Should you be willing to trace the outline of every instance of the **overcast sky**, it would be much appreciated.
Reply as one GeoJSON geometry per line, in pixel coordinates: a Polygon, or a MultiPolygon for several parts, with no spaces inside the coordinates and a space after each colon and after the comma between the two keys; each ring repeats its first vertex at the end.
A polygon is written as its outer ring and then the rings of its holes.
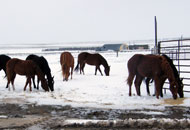
{"type": "Polygon", "coordinates": [[[135,40],[154,39],[154,16],[157,16],[158,28],[158,38],[179,37],[190,37],[190,0],[0,0],[0,44],[11,43],[23,43],[70,42],[102,41],[124,41],[135,40]]]}

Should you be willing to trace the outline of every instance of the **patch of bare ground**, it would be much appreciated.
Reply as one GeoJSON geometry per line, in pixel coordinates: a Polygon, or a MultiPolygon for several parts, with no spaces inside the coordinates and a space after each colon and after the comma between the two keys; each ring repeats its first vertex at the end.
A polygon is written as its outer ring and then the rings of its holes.
{"type": "Polygon", "coordinates": [[[77,108],[69,106],[56,106],[46,105],[24,104],[9,104],[5,103],[0,105],[0,129],[26,129],[30,130],[53,129],[78,130],[82,129],[86,130],[91,129],[89,130],[104,129],[115,129],[122,130],[127,128],[130,129],[186,129],[190,128],[190,121],[189,119],[190,115],[190,111],[188,107],[176,106],[169,106],[162,110],[148,109],[140,109],[130,110],[112,109],[90,108],[77,108]]]}

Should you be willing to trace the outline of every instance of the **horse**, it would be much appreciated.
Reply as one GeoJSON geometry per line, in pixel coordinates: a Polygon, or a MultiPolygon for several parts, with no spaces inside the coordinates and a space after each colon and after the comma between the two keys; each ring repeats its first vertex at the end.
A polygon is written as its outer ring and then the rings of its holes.
{"type": "Polygon", "coordinates": [[[66,80],[67,82],[70,75],[70,67],[71,69],[71,79],[72,79],[74,64],[74,58],[70,52],[63,52],[62,54],[61,52],[60,61],[61,67],[62,69],[63,81],[66,80]]]}
{"type": "Polygon", "coordinates": [[[155,81],[156,97],[159,98],[160,92],[164,83],[165,79],[168,78],[170,85],[170,90],[172,94],[174,99],[177,99],[177,93],[179,86],[176,79],[174,75],[174,73],[170,65],[167,60],[163,56],[151,55],[136,54],[130,58],[127,64],[129,73],[127,80],[127,82],[129,86],[129,96],[131,96],[131,88],[134,77],[136,76],[135,83],[135,84],[137,95],[141,96],[140,95],[140,86],[142,82],[142,80],[146,77],[153,79],[155,81]]]}
{"type": "Polygon", "coordinates": [[[85,64],[92,65],[96,66],[95,71],[95,75],[97,74],[97,70],[99,70],[99,71],[103,77],[102,71],[101,73],[100,65],[103,65],[105,70],[104,71],[107,77],[108,75],[109,77],[110,67],[107,62],[105,58],[99,54],[98,53],[92,54],[91,54],[87,52],[83,52],[79,54],[78,57],[78,63],[76,67],[75,66],[75,71],[78,71],[79,69],[79,64],[80,66],[80,75],[82,70],[83,74],[84,74],[84,70],[85,64]]]}
{"type": "MultiPolygon", "coordinates": [[[[178,94],[180,98],[183,98],[184,96],[183,89],[183,85],[184,87],[182,80],[184,80],[180,78],[177,70],[174,64],[173,63],[172,59],[170,59],[167,55],[163,54],[162,56],[168,61],[173,71],[175,77],[179,86],[178,90],[178,94]]],[[[147,93],[150,95],[149,87],[149,83],[151,79],[150,78],[146,78],[145,80],[147,89],[147,93]]],[[[163,96],[162,90],[161,89],[160,94],[162,98],[163,96]]],[[[164,81],[165,83],[166,78],[164,81]]]]}
{"type": "Polygon", "coordinates": [[[42,84],[41,83],[42,88],[46,91],[50,91],[49,90],[47,83],[45,79],[45,77],[41,70],[36,63],[35,63],[31,60],[23,60],[15,58],[13,58],[8,61],[6,65],[7,79],[8,88],[9,88],[9,84],[11,83],[13,88],[13,90],[15,90],[14,83],[14,79],[15,81],[16,74],[23,75],[25,75],[27,79],[26,82],[24,89],[24,91],[25,91],[28,84],[29,84],[30,90],[31,91],[32,91],[31,84],[31,78],[35,76],[36,74],[37,76],[40,80],[42,84]]]}
{"type": "Polygon", "coordinates": [[[6,71],[6,64],[11,58],[8,56],[3,54],[1,55],[0,56],[0,72],[3,68],[3,70],[5,74],[5,78],[7,74],[6,71]]]}
{"type": "MultiPolygon", "coordinates": [[[[47,78],[48,84],[49,89],[52,91],[54,91],[54,77],[52,77],[51,72],[51,70],[46,59],[42,56],[39,56],[32,54],[28,56],[27,56],[26,60],[31,60],[35,62],[39,67],[43,73],[47,78]]],[[[33,76],[32,79],[34,87],[35,89],[36,87],[35,80],[35,76],[33,76]]],[[[39,78],[37,81],[37,89],[39,89],[39,78]]]]}
{"type": "MultiPolygon", "coordinates": [[[[6,63],[12,58],[6,55],[2,54],[0,56],[0,72],[3,68],[3,70],[5,74],[5,78],[7,76],[6,69],[6,63]]],[[[8,87],[8,84],[5,86],[8,87]]]]}

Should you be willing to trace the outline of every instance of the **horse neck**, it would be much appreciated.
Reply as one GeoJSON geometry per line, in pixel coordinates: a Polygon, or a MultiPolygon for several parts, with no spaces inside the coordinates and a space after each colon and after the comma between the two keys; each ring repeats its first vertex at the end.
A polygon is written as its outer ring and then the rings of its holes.
{"type": "Polygon", "coordinates": [[[109,67],[108,66],[108,64],[106,60],[102,57],[101,58],[101,63],[104,67],[105,68],[109,67]]]}
{"type": "Polygon", "coordinates": [[[37,68],[36,66],[36,73],[38,77],[42,82],[46,80],[45,79],[44,75],[38,66],[37,68]]]}
{"type": "Polygon", "coordinates": [[[179,75],[177,70],[174,64],[173,65],[173,61],[168,57],[169,56],[163,55],[170,65],[173,71],[175,78],[179,78],[179,75]]]}
{"type": "Polygon", "coordinates": [[[162,58],[162,67],[170,83],[171,83],[176,81],[174,74],[174,72],[171,66],[168,61],[164,58],[162,58]]]}
{"type": "Polygon", "coordinates": [[[51,72],[50,72],[45,75],[47,75],[47,79],[50,80],[52,77],[51,72]]]}

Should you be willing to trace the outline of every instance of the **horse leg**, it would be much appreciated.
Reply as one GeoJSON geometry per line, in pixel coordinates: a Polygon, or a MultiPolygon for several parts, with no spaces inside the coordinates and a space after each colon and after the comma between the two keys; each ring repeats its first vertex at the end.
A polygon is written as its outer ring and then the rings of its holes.
{"type": "Polygon", "coordinates": [[[25,92],[26,90],[26,88],[29,82],[29,77],[27,77],[26,82],[24,89],[25,92]]]}
{"type": "Polygon", "coordinates": [[[40,80],[37,76],[37,90],[39,90],[39,84],[40,80]]]}
{"type": "Polygon", "coordinates": [[[81,66],[81,70],[82,70],[84,76],[84,70],[85,64],[84,62],[81,66]]]}
{"type": "Polygon", "coordinates": [[[14,82],[16,75],[14,72],[11,78],[11,82],[13,89],[14,91],[15,89],[14,82]]]}
{"type": "Polygon", "coordinates": [[[74,67],[71,67],[71,78],[72,80],[73,70],[74,67]]]}
{"type": "Polygon", "coordinates": [[[35,76],[33,76],[32,79],[34,87],[35,89],[36,87],[35,80],[35,76]]]}
{"type": "Polygon", "coordinates": [[[29,79],[29,85],[30,91],[32,91],[31,82],[31,78],[27,78],[29,79]]]}
{"type": "Polygon", "coordinates": [[[165,82],[166,78],[163,78],[161,81],[160,87],[161,86],[160,92],[160,96],[163,97],[163,93],[162,89],[163,91],[163,86],[165,82]]]}
{"type": "Polygon", "coordinates": [[[138,96],[141,96],[140,90],[140,86],[142,82],[143,78],[142,76],[138,75],[136,75],[135,82],[134,81],[136,90],[138,96]]]}
{"type": "Polygon", "coordinates": [[[156,93],[156,98],[159,99],[160,91],[162,87],[161,84],[160,80],[157,76],[154,80],[155,80],[155,88],[156,92],[155,95],[156,93]]]}
{"type": "Polygon", "coordinates": [[[82,65],[83,65],[80,61],[80,67],[79,65],[80,69],[80,75],[82,72],[82,65]]]}
{"type": "Polygon", "coordinates": [[[10,89],[9,85],[11,81],[10,82],[10,78],[7,78],[7,84],[6,88],[8,88],[10,92],[10,89]]]}
{"type": "Polygon", "coordinates": [[[129,86],[129,96],[131,96],[131,88],[133,81],[135,75],[130,73],[129,74],[129,75],[127,79],[127,83],[129,86]]]}
{"type": "MultiPolygon", "coordinates": [[[[100,66],[95,67],[97,68],[96,71],[97,73],[97,69],[98,69],[102,76],[103,76],[103,75],[101,71],[100,66]]],[[[96,74],[95,73],[95,75],[96,75],[96,74]]]]}
{"type": "Polygon", "coordinates": [[[151,79],[152,78],[146,78],[145,83],[146,81],[146,85],[147,93],[150,97],[149,83],[151,79]]]}

